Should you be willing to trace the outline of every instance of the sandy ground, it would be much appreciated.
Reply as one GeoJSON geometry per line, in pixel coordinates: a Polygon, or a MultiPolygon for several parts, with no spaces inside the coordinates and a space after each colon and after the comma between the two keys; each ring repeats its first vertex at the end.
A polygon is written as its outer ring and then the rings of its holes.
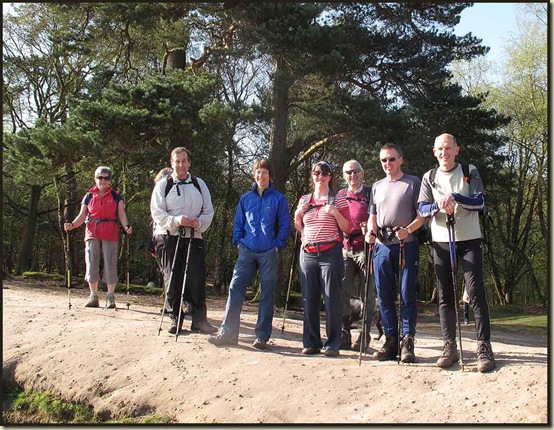
{"type": "MultiPolygon", "coordinates": [[[[243,312],[238,346],[219,348],[207,343],[207,336],[190,332],[190,318],[184,324],[185,332],[176,338],[166,332],[170,320],[166,317],[159,336],[161,297],[130,296],[128,310],[125,295],[117,295],[118,310],[84,308],[87,292],[84,288],[72,290],[70,311],[66,289],[8,281],[3,287],[3,377],[9,380],[14,379],[28,389],[53,391],[68,400],[92,404],[97,412],[110,416],[159,414],[171,417],[178,423],[354,423],[358,424],[417,423],[483,424],[488,423],[548,424],[547,376],[548,372],[547,338],[527,334],[513,334],[493,326],[493,346],[498,368],[486,375],[476,370],[476,343],[473,325],[463,326],[464,373],[458,364],[447,370],[436,368],[435,363],[443,348],[435,308],[428,307],[419,314],[415,365],[376,361],[366,354],[360,362],[357,351],[343,351],[338,358],[301,355],[301,313],[291,311],[281,334],[282,317],[275,317],[273,335],[267,352],[253,349],[256,308],[248,305],[243,312]]],[[[219,325],[223,316],[224,299],[208,301],[208,317],[213,324],[219,325]]],[[[370,344],[376,349],[382,345],[385,337],[370,344]]]]}

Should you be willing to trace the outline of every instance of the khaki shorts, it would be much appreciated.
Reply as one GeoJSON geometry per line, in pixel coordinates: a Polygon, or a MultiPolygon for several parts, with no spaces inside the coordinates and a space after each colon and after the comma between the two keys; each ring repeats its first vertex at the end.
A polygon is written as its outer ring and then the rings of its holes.
{"type": "Polygon", "coordinates": [[[104,265],[103,276],[103,281],[107,284],[116,284],[118,279],[117,268],[118,246],[118,242],[105,240],[90,239],[90,240],[85,241],[85,253],[86,269],[85,280],[89,283],[97,283],[100,278],[100,257],[102,253],[104,265]]]}

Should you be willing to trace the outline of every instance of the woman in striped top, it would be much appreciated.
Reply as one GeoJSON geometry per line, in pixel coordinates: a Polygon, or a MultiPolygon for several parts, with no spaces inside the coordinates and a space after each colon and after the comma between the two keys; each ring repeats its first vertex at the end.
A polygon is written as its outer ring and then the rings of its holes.
{"type": "Polygon", "coordinates": [[[339,356],[342,321],[342,299],[341,282],[344,270],[342,254],[342,232],[349,233],[351,227],[348,203],[343,193],[336,195],[331,186],[333,175],[331,167],[327,162],[321,161],[313,165],[311,173],[312,193],[304,196],[300,201],[294,215],[295,229],[302,234],[302,248],[300,254],[300,271],[299,275],[302,291],[304,309],[303,348],[302,353],[310,355],[320,353],[323,345],[320,334],[319,303],[323,291],[326,311],[326,331],[325,356],[339,356]]]}

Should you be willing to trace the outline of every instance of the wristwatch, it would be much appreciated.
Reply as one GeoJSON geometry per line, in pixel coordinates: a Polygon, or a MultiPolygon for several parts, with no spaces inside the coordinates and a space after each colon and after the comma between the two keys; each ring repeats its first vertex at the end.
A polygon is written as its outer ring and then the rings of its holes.
{"type": "Polygon", "coordinates": [[[410,235],[412,232],[412,230],[408,227],[404,228],[407,230],[410,235]]]}

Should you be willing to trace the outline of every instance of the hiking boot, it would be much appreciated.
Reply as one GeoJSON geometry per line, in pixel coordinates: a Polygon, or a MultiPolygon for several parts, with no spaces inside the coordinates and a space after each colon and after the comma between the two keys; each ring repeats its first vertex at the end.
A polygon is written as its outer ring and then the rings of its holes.
{"type": "Polygon", "coordinates": [[[267,340],[262,339],[260,338],[256,338],[256,340],[254,341],[252,346],[260,350],[264,350],[267,349],[267,340]]]}
{"type": "Polygon", "coordinates": [[[384,344],[382,348],[374,353],[373,357],[379,361],[395,360],[397,356],[398,352],[398,335],[386,335],[386,339],[384,344]]]}
{"type": "MultiPolygon", "coordinates": [[[[360,351],[360,348],[362,340],[363,333],[361,331],[356,341],[351,345],[351,349],[355,351],[360,351]]],[[[362,350],[363,352],[367,352],[371,339],[371,337],[369,333],[366,336],[365,343],[363,346],[362,350]]]]}
{"type": "Polygon", "coordinates": [[[404,363],[415,363],[414,342],[415,340],[413,334],[406,334],[401,342],[401,361],[404,363]]]}
{"type": "Polygon", "coordinates": [[[217,332],[218,328],[212,325],[206,320],[198,322],[193,322],[191,326],[191,331],[194,332],[198,332],[204,334],[212,334],[217,332]]]}
{"type": "Polygon", "coordinates": [[[346,350],[350,350],[351,346],[352,339],[350,331],[348,331],[343,328],[341,332],[341,339],[339,349],[346,350]]]}
{"type": "Polygon", "coordinates": [[[338,349],[334,349],[327,347],[326,346],[324,353],[324,355],[330,357],[335,357],[340,355],[338,354],[340,354],[338,349]]]}
{"type": "Polygon", "coordinates": [[[318,354],[321,352],[320,348],[308,347],[306,347],[302,349],[302,354],[307,355],[313,355],[318,354]]]}
{"type": "Polygon", "coordinates": [[[237,345],[238,343],[238,337],[234,337],[226,335],[219,334],[208,337],[208,342],[216,346],[237,345]]]}
{"type": "Polygon", "coordinates": [[[176,334],[177,332],[177,326],[179,333],[182,329],[183,319],[182,317],[178,325],[177,321],[178,317],[173,315],[171,315],[171,324],[168,330],[169,333],[172,334],[176,334]]]}
{"type": "Polygon", "coordinates": [[[116,307],[114,294],[107,294],[106,299],[107,303],[106,308],[109,309],[115,309],[116,307]]]}
{"type": "Polygon", "coordinates": [[[442,354],[437,361],[436,366],[443,368],[447,368],[451,366],[459,360],[459,355],[456,342],[451,340],[445,340],[443,353],[442,354]]]}
{"type": "Polygon", "coordinates": [[[492,349],[490,342],[484,341],[479,341],[477,349],[477,365],[478,371],[483,373],[491,370],[495,368],[495,361],[492,349]]]}
{"type": "Polygon", "coordinates": [[[89,299],[85,305],[85,307],[99,307],[99,303],[98,296],[95,294],[91,294],[91,295],[89,298],[89,299]]]}

